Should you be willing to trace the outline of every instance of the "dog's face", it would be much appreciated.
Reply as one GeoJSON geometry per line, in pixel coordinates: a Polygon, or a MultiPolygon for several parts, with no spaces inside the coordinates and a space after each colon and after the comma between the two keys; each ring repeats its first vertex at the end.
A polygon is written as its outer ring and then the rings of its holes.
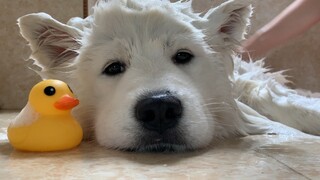
{"type": "Polygon", "coordinates": [[[62,79],[71,85],[82,103],[75,113],[87,134],[93,133],[98,142],[104,146],[117,149],[149,151],[178,150],[194,149],[208,145],[213,139],[235,135],[244,135],[254,129],[242,119],[232,98],[231,83],[228,78],[228,72],[231,60],[230,55],[233,40],[238,40],[242,38],[246,20],[250,13],[250,8],[240,3],[230,2],[210,11],[202,17],[192,13],[190,8],[191,2],[185,3],[180,2],[172,4],[168,2],[141,2],[130,1],[124,2],[111,1],[99,3],[96,7],[94,14],[87,19],[80,22],[70,22],[71,26],[61,24],[45,14],[36,14],[28,15],[20,19],[19,23],[23,36],[30,42],[33,53],[33,57],[43,68],[43,77],[62,79]]]}

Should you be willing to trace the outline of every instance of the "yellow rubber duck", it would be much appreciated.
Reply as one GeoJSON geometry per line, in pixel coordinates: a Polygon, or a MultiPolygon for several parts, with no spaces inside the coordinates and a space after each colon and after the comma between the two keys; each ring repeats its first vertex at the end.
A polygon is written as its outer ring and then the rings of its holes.
{"type": "Polygon", "coordinates": [[[71,114],[71,109],[79,104],[79,102],[74,96],[71,90],[67,84],[59,80],[53,80],[51,79],[42,81],[34,86],[30,91],[28,103],[18,115],[11,123],[8,128],[8,138],[11,145],[18,150],[31,151],[41,151],[39,152],[64,150],[72,148],[80,144],[83,136],[83,132],[81,127],[71,114]]]}

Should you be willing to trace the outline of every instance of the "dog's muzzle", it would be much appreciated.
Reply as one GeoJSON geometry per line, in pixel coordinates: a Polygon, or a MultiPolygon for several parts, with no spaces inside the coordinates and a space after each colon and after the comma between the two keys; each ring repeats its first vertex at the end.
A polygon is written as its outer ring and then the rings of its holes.
{"type": "Polygon", "coordinates": [[[144,128],[150,131],[155,132],[162,134],[168,130],[176,127],[183,114],[183,107],[180,100],[176,97],[172,95],[169,91],[159,91],[161,92],[152,93],[144,97],[138,101],[135,107],[135,116],[136,120],[140,122],[144,128]]]}

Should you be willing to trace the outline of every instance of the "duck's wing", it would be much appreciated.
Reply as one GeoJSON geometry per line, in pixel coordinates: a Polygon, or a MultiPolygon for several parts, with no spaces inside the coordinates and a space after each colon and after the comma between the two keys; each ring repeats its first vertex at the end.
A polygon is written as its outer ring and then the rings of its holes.
{"type": "Polygon", "coordinates": [[[18,148],[20,144],[24,142],[27,137],[29,133],[30,128],[28,126],[38,119],[39,115],[31,106],[29,103],[28,103],[9,125],[7,133],[8,133],[8,138],[10,142],[14,147],[18,148]]]}
{"type": "Polygon", "coordinates": [[[12,122],[11,121],[10,127],[14,127],[12,128],[26,126],[31,124],[38,119],[39,115],[32,107],[29,102],[22,110],[15,118],[12,122]]]}

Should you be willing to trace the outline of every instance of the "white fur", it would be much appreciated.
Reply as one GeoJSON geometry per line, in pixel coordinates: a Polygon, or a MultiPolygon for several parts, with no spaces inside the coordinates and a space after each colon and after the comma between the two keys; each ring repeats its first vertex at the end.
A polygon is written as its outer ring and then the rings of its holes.
{"type": "Polygon", "coordinates": [[[238,58],[234,58],[235,66],[234,72],[236,96],[241,101],[253,108],[260,113],[272,120],[280,122],[286,125],[311,134],[320,135],[320,99],[318,98],[306,97],[299,95],[295,90],[289,89],[284,85],[287,81],[281,72],[270,73],[268,68],[264,68],[263,60],[247,63],[238,58]]]}
{"type": "MultiPolygon", "coordinates": [[[[241,82],[241,76],[234,77],[233,67],[232,50],[243,39],[246,27],[249,23],[248,19],[251,14],[251,6],[244,1],[229,1],[216,8],[209,10],[203,17],[191,11],[191,1],[171,3],[167,1],[118,0],[102,1],[95,6],[93,15],[85,19],[76,18],[69,21],[67,25],[58,22],[45,13],[30,14],[20,18],[19,23],[23,37],[29,41],[33,52],[32,57],[43,70],[40,73],[43,78],[55,78],[63,80],[71,85],[81,102],[75,113],[82,126],[87,137],[95,136],[98,143],[109,148],[148,150],[156,147],[145,145],[144,139],[149,137],[155,143],[159,141],[159,136],[152,139],[153,134],[144,132],[140,125],[133,117],[132,112],[135,104],[141,96],[149,92],[164,90],[170,91],[181,100],[185,108],[184,113],[175,134],[184,140],[182,144],[166,144],[158,145],[177,150],[194,149],[209,145],[213,140],[242,135],[264,133],[264,128],[258,123],[251,122],[247,115],[242,113],[235,100],[237,90],[242,91],[241,87],[246,86],[248,79],[241,82]],[[119,60],[127,66],[126,71],[122,74],[112,77],[102,74],[103,69],[114,60],[119,60]],[[194,54],[194,59],[186,65],[177,65],[172,62],[172,57],[179,49],[186,49],[194,54]]],[[[253,107],[260,110],[270,110],[256,102],[253,107]]],[[[270,101],[267,107],[272,107],[272,101],[270,101]]],[[[250,88],[243,90],[252,92],[250,88]]],[[[253,99],[261,102],[258,97],[253,99]]]]}

